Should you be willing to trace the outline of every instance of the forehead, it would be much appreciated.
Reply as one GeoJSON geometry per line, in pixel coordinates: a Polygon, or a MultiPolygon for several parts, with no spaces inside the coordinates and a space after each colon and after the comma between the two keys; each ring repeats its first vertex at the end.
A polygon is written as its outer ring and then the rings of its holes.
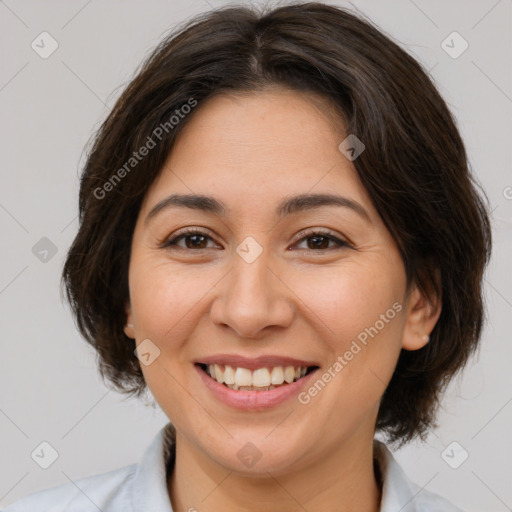
{"type": "Polygon", "coordinates": [[[262,92],[227,94],[218,95],[207,100],[195,110],[179,135],[171,159],[179,151],[192,146],[196,148],[195,157],[204,159],[210,156],[227,163],[231,166],[237,163],[234,159],[250,156],[251,160],[243,160],[244,166],[250,166],[252,161],[261,163],[275,156],[293,158],[298,161],[313,160],[319,156],[328,157],[338,153],[337,147],[344,136],[345,131],[341,118],[334,113],[335,106],[327,100],[311,93],[305,93],[280,88],[262,92]]]}
{"type": "Polygon", "coordinates": [[[368,198],[352,163],[337,148],[347,135],[340,116],[330,102],[316,95],[283,89],[276,89],[271,91],[216,96],[199,105],[183,127],[160,174],[148,192],[145,205],[149,208],[173,192],[207,194],[221,198],[236,211],[261,209],[270,203],[280,202],[283,197],[307,192],[339,194],[368,204],[368,198]]]}

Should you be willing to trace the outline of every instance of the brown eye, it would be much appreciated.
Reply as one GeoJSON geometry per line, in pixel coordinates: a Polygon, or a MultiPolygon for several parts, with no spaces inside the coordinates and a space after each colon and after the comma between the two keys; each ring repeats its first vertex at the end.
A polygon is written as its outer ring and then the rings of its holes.
{"type": "Polygon", "coordinates": [[[308,248],[311,249],[327,249],[331,240],[326,236],[322,235],[313,235],[315,236],[311,236],[307,237],[308,243],[308,248]]]}
{"type": "Polygon", "coordinates": [[[185,240],[185,244],[187,248],[206,248],[207,241],[205,239],[209,238],[202,235],[193,234],[195,235],[189,235],[180,237],[185,240]]]}
{"type": "MultiPolygon", "coordinates": [[[[198,250],[212,248],[208,246],[208,242],[213,240],[207,233],[197,230],[188,230],[177,235],[164,243],[161,247],[176,247],[182,249],[194,249],[198,250]],[[180,243],[184,240],[184,244],[180,243]]],[[[326,232],[311,232],[298,241],[301,243],[306,242],[306,246],[301,249],[315,251],[323,251],[336,248],[345,247],[351,247],[348,243],[326,232]]]]}
{"type": "Polygon", "coordinates": [[[339,239],[331,234],[326,232],[312,232],[307,234],[298,242],[301,243],[306,240],[306,247],[302,248],[308,250],[319,251],[331,249],[338,247],[349,247],[348,243],[344,241],[339,239]],[[334,245],[328,246],[333,243],[334,245]]]}
{"type": "Polygon", "coordinates": [[[207,245],[209,240],[213,240],[210,236],[203,232],[198,230],[189,230],[182,233],[167,241],[163,245],[163,247],[170,247],[174,246],[183,249],[205,249],[209,248],[207,245]],[[184,245],[178,242],[184,241],[184,245]]]}

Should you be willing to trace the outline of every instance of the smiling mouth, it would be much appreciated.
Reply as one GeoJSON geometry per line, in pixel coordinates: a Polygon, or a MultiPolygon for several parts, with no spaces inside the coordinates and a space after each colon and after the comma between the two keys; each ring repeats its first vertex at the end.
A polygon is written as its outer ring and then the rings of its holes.
{"type": "Polygon", "coordinates": [[[246,368],[227,365],[196,363],[208,376],[220,384],[230,389],[237,391],[266,391],[282,387],[297,381],[303,378],[320,367],[316,366],[282,366],[264,367],[252,370],[246,368]]]}

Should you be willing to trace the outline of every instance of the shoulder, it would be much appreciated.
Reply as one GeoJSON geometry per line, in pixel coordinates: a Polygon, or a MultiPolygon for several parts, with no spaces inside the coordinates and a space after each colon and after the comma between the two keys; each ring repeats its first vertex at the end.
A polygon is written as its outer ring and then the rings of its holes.
{"type": "Polygon", "coordinates": [[[395,512],[399,510],[403,512],[461,512],[463,511],[444,498],[439,495],[429,491],[413,482],[409,479],[389,450],[384,444],[376,441],[374,445],[374,452],[382,477],[382,489],[381,512],[395,512]]]}
{"type": "Polygon", "coordinates": [[[174,461],[175,428],[169,422],[158,433],[138,464],[134,464],[108,472],[68,482],[62,485],[35,492],[9,505],[3,512],[136,512],[148,510],[163,510],[171,512],[166,480],[167,470],[174,461]]]}
{"type": "Polygon", "coordinates": [[[126,467],[80,479],[50,488],[34,492],[16,501],[2,511],[5,512],[95,512],[99,510],[103,512],[126,511],[130,510],[130,498],[131,484],[137,469],[137,463],[126,467]]]}
{"type": "Polygon", "coordinates": [[[415,510],[418,512],[463,512],[462,510],[443,497],[439,495],[421,488],[414,484],[414,487],[418,493],[415,498],[415,510]]]}

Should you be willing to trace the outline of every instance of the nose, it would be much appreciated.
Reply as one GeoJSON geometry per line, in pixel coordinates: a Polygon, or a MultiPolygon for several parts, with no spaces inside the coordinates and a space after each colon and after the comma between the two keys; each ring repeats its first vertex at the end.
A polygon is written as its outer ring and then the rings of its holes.
{"type": "Polygon", "coordinates": [[[210,311],[211,318],[214,323],[223,327],[232,329],[239,338],[260,338],[264,335],[264,331],[279,327],[283,328],[289,326],[293,318],[294,311],[293,304],[293,294],[277,273],[265,248],[258,258],[250,263],[245,260],[234,251],[232,268],[216,287],[217,292],[210,311]]]}

